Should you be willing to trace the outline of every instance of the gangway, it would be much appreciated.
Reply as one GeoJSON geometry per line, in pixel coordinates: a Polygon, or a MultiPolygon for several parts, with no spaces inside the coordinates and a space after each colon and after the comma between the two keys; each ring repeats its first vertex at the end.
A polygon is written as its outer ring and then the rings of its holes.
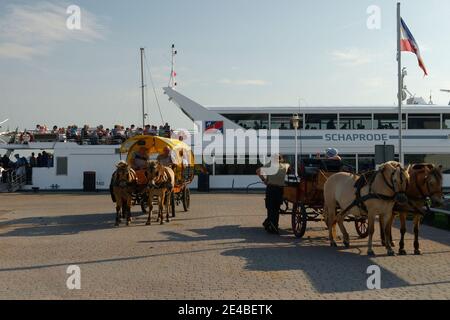
{"type": "Polygon", "coordinates": [[[15,192],[21,189],[26,183],[26,171],[24,167],[23,169],[25,170],[12,170],[2,173],[7,176],[6,177],[6,182],[2,183],[0,183],[0,192],[15,192]]]}

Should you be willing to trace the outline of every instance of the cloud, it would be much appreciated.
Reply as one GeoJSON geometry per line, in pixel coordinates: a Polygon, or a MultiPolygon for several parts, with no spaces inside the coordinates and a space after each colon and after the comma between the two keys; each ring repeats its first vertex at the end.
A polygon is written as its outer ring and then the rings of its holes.
{"type": "Polygon", "coordinates": [[[221,84],[233,85],[244,86],[265,86],[270,84],[271,83],[264,80],[256,79],[237,80],[223,79],[222,79],[218,81],[221,84]]]}
{"type": "Polygon", "coordinates": [[[347,66],[358,66],[368,64],[374,61],[375,55],[364,49],[354,48],[348,48],[341,50],[336,50],[331,53],[333,60],[338,62],[339,64],[347,66]]]}
{"type": "Polygon", "coordinates": [[[49,54],[54,46],[58,43],[69,41],[84,41],[91,42],[97,40],[103,39],[104,27],[99,23],[98,19],[95,15],[81,7],[81,30],[69,30],[66,25],[66,21],[69,16],[66,11],[69,4],[56,4],[47,1],[43,1],[28,5],[13,4],[8,6],[5,12],[0,18],[0,58],[31,59],[36,56],[49,54]]]}

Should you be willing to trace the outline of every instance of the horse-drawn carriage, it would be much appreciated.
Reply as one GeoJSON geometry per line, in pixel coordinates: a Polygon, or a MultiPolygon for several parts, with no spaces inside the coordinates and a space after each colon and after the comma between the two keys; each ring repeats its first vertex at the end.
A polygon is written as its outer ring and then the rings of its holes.
{"type": "Polygon", "coordinates": [[[182,203],[184,211],[188,211],[190,204],[190,191],[188,185],[192,182],[194,175],[194,157],[193,153],[188,145],[180,140],[172,139],[156,136],[139,135],[128,139],[121,146],[120,153],[127,153],[126,161],[130,167],[134,168],[137,178],[137,187],[132,191],[133,205],[140,205],[143,213],[147,213],[148,203],[148,198],[147,193],[148,181],[146,173],[146,166],[136,167],[135,159],[137,155],[146,160],[155,160],[168,149],[171,162],[170,166],[173,170],[175,174],[175,184],[170,199],[170,209],[173,217],[175,216],[176,206],[182,203]]]}
{"type": "MultiPolygon", "coordinates": [[[[296,237],[300,238],[304,235],[308,221],[322,221],[324,202],[323,191],[325,183],[329,177],[337,172],[343,171],[340,160],[320,159],[304,159],[302,162],[302,167],[299,178],[288,176],[288,180],[283,190],[283,203],[280,210],[280,214],[291,214],[291,219],[292,229],[296,237]]],[[[361,217],[347,216],[346,221],[354,222],[357,233],[362,239],[368,236],[368,225],[366,217],[361,217]]]]}

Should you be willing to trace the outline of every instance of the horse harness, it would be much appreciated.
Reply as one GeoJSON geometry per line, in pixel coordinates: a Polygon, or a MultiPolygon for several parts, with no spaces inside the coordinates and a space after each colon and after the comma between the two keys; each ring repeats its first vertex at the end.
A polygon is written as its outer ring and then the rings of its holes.
{"type": "Polygon", "coordinates": [[[131,174],[132,174],[129,168],[125,169],[121,168],[118,168],[114,176],[114,179],[112,184],[113,186],[123,188],[133,185],[136,182],[131,182],[127,180],[123,180],[118,179],[117,174],[120,171],[125,171],[128,179],[131,174]]]}
{"type": "MultiPolygon", "coordinates": [[[[361,210],[367,214],[368,210],[365,202],[370,199],[376,199],[388,201],[391,201],[395,199],[397,195],[406,193],[404,192],[396,192],[394,185],[393,178],[395,174],[395,169],[392,173],[390,179],[391,183],[387,180],[384,174],[383,175],[384,168],[382,169],[369,171],[361,175],[356,181],[354,185],[356,189],[355,194],[355,199],[349,206],[338,214],[343,215],[346,213],[352,208],[356,206],[361,210]],[[380,173],[384,182],[394,193],[391,197],[383,194],[372,192],[372,186],[376,177],[380,173]],[[363,196],[361,194],[361,189],[369,183],[369,193],[363,196]]],[[[401,173],[400,178],[402,184],[403,182],[403,176],[401,173]]]]}
{"type": "MultiPolygon", "coordinates": [[[[426,199],[433,196],[434,195],[440,193],[438,192],[433,192],[431,191],[428,183],[425,183],[427,189],[425,194],[420,186],[418,179],[418,175],[416,173],[415,178],[415,183],[416,189],[420,195],[419,197],[409,196],[408,195],[408,199],[407,206],[410,207],[406,210],[411,213],[418,213],[423,216],[424,216],[432,211],[431,210],[428,201],[426,201],[426,199]],[[424,210],[420,207],[416,205],[413,201],[423,201],[426,208],[426,210],[424,210]]],[[[435,175],[436,179],[438,179],[438,178],[433,171],[429,173],[435,175]]],[[[400,206],[396,208],[397,210],[402,207],[400,206]]]]}
{"type": "Polygon", "coordinates": [[[168,174],[165,172],[162,174],[158,174],[157,178],[160,183],[157,182],[156,184],[154,181],[155,179],[149,181],[148,186],[148,187],[156,189],[171,189],[172,187],[172,185],[169,179],[165,179],[164,178],[164,177],[167,178],[168,174]],[[165,176],[162,178],[159,177],[163,176],[165,176]]]}

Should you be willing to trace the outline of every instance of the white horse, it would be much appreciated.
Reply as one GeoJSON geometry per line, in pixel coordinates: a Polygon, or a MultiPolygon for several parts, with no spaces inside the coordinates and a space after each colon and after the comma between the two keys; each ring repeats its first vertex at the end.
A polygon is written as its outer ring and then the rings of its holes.
{"type": "Polygon", "coordinates": [[[324,186],[324,214],[328,226],[330,242],[332,246],[337,246],[335,241],[336,223],[338,224],[343,236],[343,242],[346,247],[349,247],[349,235],[344,225],[345,216],[351,214],[354,216],[368,216],[368,229],[369,233],[368,246],[368,255],[374,255],[372,247],[372,241],[375,217],[379,215],[384,217],[385,243],[388,254],[393,256],[394,252],[391,247],[391,236],[389,220],[392,214],[393,207],[396,202],[403,203],[408,202],[405,193],[408,185],[409,175],[407,171],[398,162],[390,161],[380,166],[379,170],[374,171],[370,174],[360,176],[344,172],[337,173],[328,178],[324,186]],[[342,210],[337,214],[338,207],[342,210]]]}

